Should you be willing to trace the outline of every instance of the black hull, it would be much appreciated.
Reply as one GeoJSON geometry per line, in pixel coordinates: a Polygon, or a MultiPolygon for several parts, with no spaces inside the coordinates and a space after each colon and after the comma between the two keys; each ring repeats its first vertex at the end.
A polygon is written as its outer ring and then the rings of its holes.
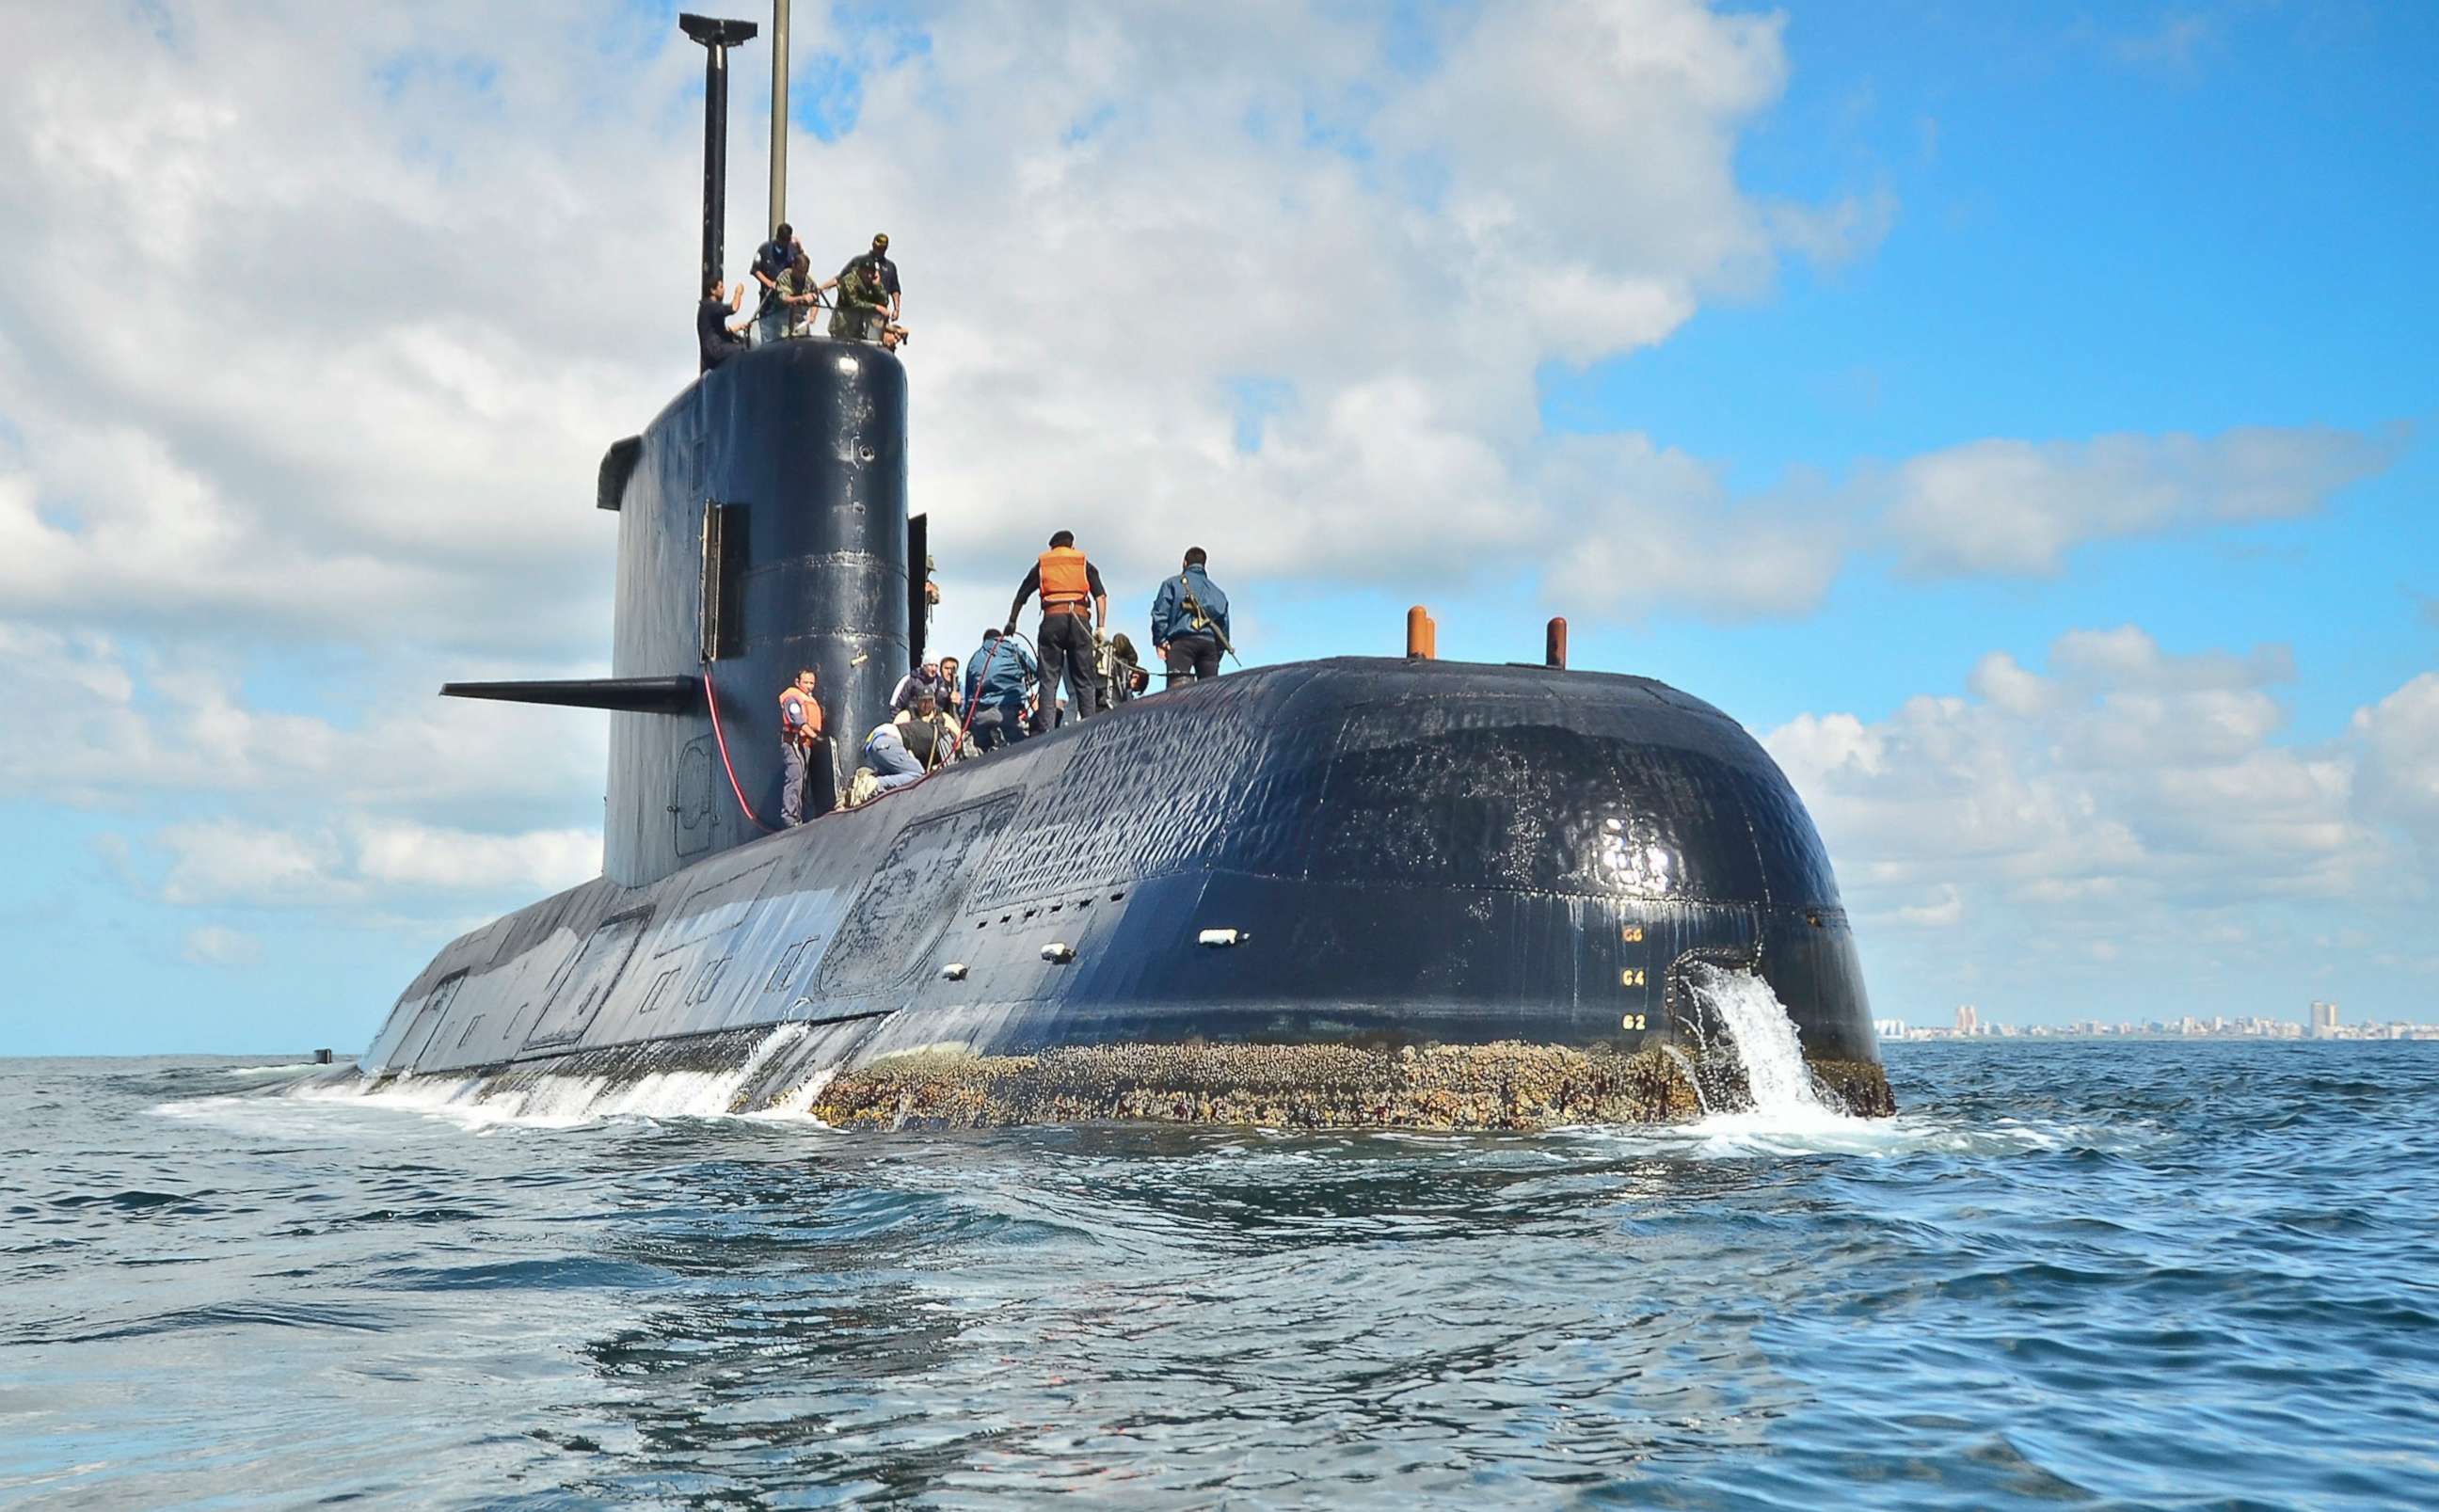
{"type": "Polygon", "coordinates": [[[1867,999],[1832,874],[1809,818],[1766,752],[1724,714],[1665,685],[1635,677],[1420,661],[1344,659],[1253,670],[1155,698],[945,772],[867,807],[717,853],[638,888],[597,880],[501,919],[445,949],[406,993],[360,1065],[367,1076],[525,1077],[553,1069],[614,1075],[763,1056],[735,1094],[741,1109],[911,1057],[1000,1062],[1086,1046],[1335,1046],[1390,1055],[1418,1047],[1525,1045],[1641,1064],[1697,1035],[1685,968],[1702,960],[1759,972],[1789,1010],[1809,1058],[1884,1105],[1867,999]]]}
{"type": "Polygon", "coordinates": [[[620,530],[614,677],[597,683],[455,685],[456,693],[604,707],[613,722],[602,878],[501,919],[446,948],[406,993],[360,1065],[369,1077],[454,1076],[481,1094],[564,1076],[629,1085],[672,1070],[721,1076],[739,1109],[784,1103],[859,1122],[1140,1116],[1516,1126],[1685,1114],[1694,1104],[1677,1055],[1702,1028],[1684,973],[1698,960],[1759,972],[1789,1008],[1815,1066],[1865,1108],[1887,1104],[1860,977],[1827,860],[1795,793],[1752,737],[1709,704],[1637,677],[1421,661],[1344,659],[1251,670],[1169,693],[949,771],[865,808],[774,836],[780,767],[772,697],[804,667],[816,670],[835,746],[852,753],[924,646],[922,522],[906,512],[906,375],[894,355],[856,344],[803,340],[755,350],[707,374],[604,460],[597,497],[620,530]]]}

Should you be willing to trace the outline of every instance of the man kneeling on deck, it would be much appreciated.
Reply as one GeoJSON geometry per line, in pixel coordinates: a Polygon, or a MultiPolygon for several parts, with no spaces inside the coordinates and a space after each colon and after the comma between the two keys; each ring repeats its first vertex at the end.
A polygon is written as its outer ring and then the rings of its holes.
{"type": "Polygon", "coordinates": [[[957,758],[961,732],[955,718],[939,707],[937,693],[928,684],[917,687],[912,707],[897,715],[895,721],[902,746],[924,772],[931,772],[957,758]]]}
{"type": "Polygon", "coordinates": [[[867,736],[862,749],[863,764],[854,774],[846,807],[857,808],[884,793],[909,785],[921,779],[926,771],[906,749],[899,725],[885,723],[875,727],[867,736]]]}

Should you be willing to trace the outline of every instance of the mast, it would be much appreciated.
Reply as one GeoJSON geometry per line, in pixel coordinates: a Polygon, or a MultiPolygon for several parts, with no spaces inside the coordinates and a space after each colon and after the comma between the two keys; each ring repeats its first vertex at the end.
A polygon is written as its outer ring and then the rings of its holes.
{"type": "Polygon", "coordinates": [[[757,27],[750,22],[681,14],[678,25],[691,40],[706,47],[703,231],[703,264],[696,293],[697,297],[721,276],[727,110],[727,48],[746,43],[757,34],[757,27]]]}
{"type": "Polygon", "coordinates": [[[772,97],[768,235],[775,235],[777,226],[786,220],[786,175],[790,60],[789,40],[790,0],[773,0],[773,19],[770,43],[772,51],[772,97]]]}

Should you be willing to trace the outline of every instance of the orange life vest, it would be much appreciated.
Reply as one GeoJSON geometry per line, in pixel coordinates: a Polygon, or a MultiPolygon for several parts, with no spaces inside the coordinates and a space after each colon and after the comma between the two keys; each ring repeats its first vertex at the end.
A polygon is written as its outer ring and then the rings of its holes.
{"type": "Polygon", "coordinates": [[[816,694],[802,692],[792,681],[777,695],[781,710],[781,732],[784,738],[791,738],[809,744],[824,732],[823,713],[816,694]],[[795,720],[790,719],[792,704],[799,707],[795,720]]]}
{"type": "Polygon", "coordinates": [[[1072,546],[1046,549],[1039,558],[1040,588],[1042,610],[1045,614],[1063,612],[1081,613],[1089,604],[1091,596],[1087,558],[1082,551],[1072,546]]]}

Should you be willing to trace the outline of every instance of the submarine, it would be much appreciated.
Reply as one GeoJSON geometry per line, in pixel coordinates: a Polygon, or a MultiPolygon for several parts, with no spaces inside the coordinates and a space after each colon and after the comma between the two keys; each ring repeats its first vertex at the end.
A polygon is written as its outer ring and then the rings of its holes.
{"type": "MultiPolygon", "coordinates": [[[[521,1094],[558,1080],[599,1089],[678,1076],[710,1078],[728,1111],[795,1110],[842,1127],[951,1127],[1112,1119],[1308,1127],[1515,1129],[1690,1119],[1732,1094],[1736,1064],[1701,984],[1724,974],[1766,984],[1793,1023],[1814,1080],[1859,1114],[1893,1112],[1852,932],[1821,838],[1794,790],[1757,740],[1718,708],[1657,680],[1567,667],[1560,624],[1538,663],[1495,665],[1443,660],[1418,610],[1404,656],[1345,656],[1249,668],[1149,695],[941,770],[854,809],[836,806],[864,733],[886,720],[898,678],[927,655],[927,516],[909,510],[906,367],[878,343],[810,336],[763,345],[710,368],[602,458],[594,502],[617,531],[612,675],[599,680],[447,685],[443,693],[605,710],[611,722],[602,874],[450,941],[404,990],[347,1077],[365,1091],[436,1082],[471,1100],[521,1094]],[[813,667],[830,733],[813,820],[780,829],[775,691],[813,667]]],[[[685,20],[707,52],[704,283],[719,275],[725,52],[751,26],[685,20]]]]}

